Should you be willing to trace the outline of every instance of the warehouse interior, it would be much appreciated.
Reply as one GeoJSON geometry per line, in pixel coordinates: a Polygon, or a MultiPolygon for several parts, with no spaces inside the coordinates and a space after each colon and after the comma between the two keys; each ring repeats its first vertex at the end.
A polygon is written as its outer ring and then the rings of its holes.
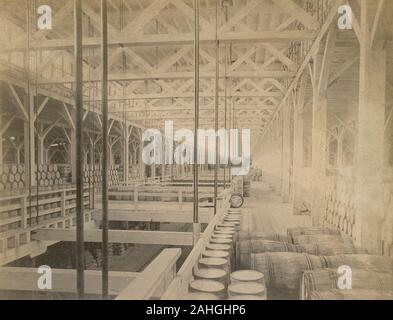
{"type": "Polygon", "coordinates": [[[0,179],[0,299],[46,300],[83,299],[140,300],[281,300],[393,300],[393,19],[393,0],[0,0],[0,179]]]}

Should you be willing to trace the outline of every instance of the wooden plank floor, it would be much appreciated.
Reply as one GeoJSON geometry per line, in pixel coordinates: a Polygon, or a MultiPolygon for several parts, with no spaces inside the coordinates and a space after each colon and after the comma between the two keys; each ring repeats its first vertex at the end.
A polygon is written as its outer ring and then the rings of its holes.
{"type": "Polygon", "coordinates": [[[300,226],[304,227],[311,226],[311,219],[307,216],[296,216],[292,214],[293,210],[291,204],[282,203],[281,198],[277,193],[273,191],[263,182],[252,182],[251,187],[251,198],[245,198],[245,203],[242,210],[244,216],[242,229],[245,231],[252,231],[273,232],[285,235],[287,231],[287,228],[300,226]]]}

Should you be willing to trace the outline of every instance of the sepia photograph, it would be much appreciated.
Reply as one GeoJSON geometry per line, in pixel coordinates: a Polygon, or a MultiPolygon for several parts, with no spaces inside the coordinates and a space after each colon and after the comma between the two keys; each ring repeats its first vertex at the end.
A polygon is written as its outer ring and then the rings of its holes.
{"type": "Polygon", "coordinates": [[[393,300],[393,0],[0,0],[0,301],[18,300],[103,300],[152,301],[139,306],[148,319],[217,315],[246,317],[254,307],[257,312],[274,301],[305,300],[393,300]]]}

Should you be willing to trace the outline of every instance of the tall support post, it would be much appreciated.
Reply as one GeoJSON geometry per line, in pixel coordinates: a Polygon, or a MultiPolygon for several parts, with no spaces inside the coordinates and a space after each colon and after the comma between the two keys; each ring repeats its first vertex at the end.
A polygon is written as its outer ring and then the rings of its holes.
{"type": "MultiPolygon", "coordinates": [[[[3,118],[2,114],[4,110],[5,104],[5,100],[4,83],[0,82],[0,128],[3,128],[2,118],[3,118]]],[[[0,129],[0,166],[4,165],[3,164],[3,130],[0,129]]]]}
{"type": "MultiPolygon", "coordinates": [[[[4,165],[3,164],[3,137],[2,130],[0,130],[1,134],[0,132],[0,166],[4,165]]],[[[0,128],[2,128],[2,116],[3,100],[1,94],[2,96],[2,88],[0,88],[0,128]]]]}
{"type": "Polygon", "coordinates": [[[336,163],[337,167],[341,167],[343,164],[343,151],[344,145],[345,129],[343,128],[342,127],[338,134],[337,144],[336,163]]]}
{"type": "Polygon", "coordinates": [[[287,102],[283,110],[283,117],[282,126],[283,124],[282,133],[282,188],[281,192],[282,200],[285,204],[289,202],[290,194],[290,175],[291,167],[290,140],[291,136],[290,129],[291,125],[290,121],[291,105],[291,98],[288,98],[287,102]]]}
{"type": "MultiPolygon", "coordinates": [[[[109,228],[108,207],[108,37],[107,14],[107,0],[101,0],[101,62],[102,70],[101,69],[102,76],[102,113],[103,119],[102,123],[103,145],[103,150],[102,154],[103,158],[102,169],[102,252],[103,256],[102,271],[102,293],[103,299],[108,299],[109,287],[109,237],[108,232],[109,228]]],[[[126,156],[128,157],[128,152],[126,156]]]]}
{"type": "Polygon", "coordinates": [[[336,38],[336,26],[333,25],[327,35],[326,38],[325,48],[323,52],[319,52],[315,55],[313,69],[314,67],[313,109],[312,138],[312,193],[311,214],[313,226],[322,226],[324,215],[326,209],[325,192],[326,183],[327,143],[327,110],[328,108],[327,93],[331,60],[334,53],[336,38]]]}
{"type": "Polygon", "coordinates": [[[312,137],[312,201],[311,208],[312,222],[313,226],[320,226],[322,223],[323,214],[325,209],[324,202],[325,202],[324,193],[326,171],[326,138],[327,116],[327,101],[326,96],[319,96],[317,92],[314,91],[313,106],[312,137]]]}
{"type": "Polygon", "coordinates": [[[145,172],[145,165],[143,161],[143,156],[142,158],[143,152],[144,144],[142,140],[141,139],[138,148],[139,151],[138,152],[139,170],[140,178],[144,178],[145,172]]]}
{"type": "Polygon", "coordinates": [[[37,180],[36,182],[35,168],[36,164],[35,151],[35,126],[34,103],[34,95],[29,89],[24,96],[24,104],[28,112],[28,119],[24,123],[24,145],[25,159],[26,175],[28,178],[29,183],[27,184],[31,187],[36,186],[37,180]]]}
{"type": "Polygon", "coordinates": [[[384,134],[386,91],[386,65],[387,61],[386,52],[381,43],[373,47],[371,32],[374,16],[372,7],[377,5],[377,1],[361,0],[361,29],[360,62],[359,102],[358,127],[356,141],[355,164],[355,211],[357,216],[356,237],[357,242],[374,254],[382,253],[382,241],[381,237],[384,213],[383,167],[384,163],[384,134]]]}
{"type": "Polygon", "coordinates": [[[75,147],[77,143],[77,139],[76,130],[71,129],[70,138],[71,142],[70,149],[69,162],[71,166],[71,180],[74,185],[77,181],[77,154],[76,149],[75,147]]]}
{"type": "Polygon", "coordinates": [[[84,255],[84,215],[83,192],[83,174],[82,170],[83,156],[83,62],[82,39],[82,0],[74,0],[74,13],[75,61],[75,87],[76,129],[75,142],[76,152],[76,258],[77,280],[77,292],[80,299],[83,299],[85,290],[84,285],[84,270],[85,266],[84,255]]]}
{"type": "Polygon", "coordinates": [[[40,164],[45,164],[45,154],[44,156],[45,151],[44,140],[45,142],[43,123],[41,122],[37,123],[36,121],[36,125],[39,135],[38,133],[37,142],[37,147],[38,159],[37,163],[40,164]]]}
{"type": "Polygon", "coordinates": [[[218,37],[218,19],[219,1],[216,1],[216,27],[215,31],[216,41],[216,53],[215,76],[215,118],[214,116],[215,128],[216,137],[215,146],[215,152],[214,175],[214,216],[217,212],[217,208],[218,188],[218,159],[219,145],[218,128],[219,106],[219,65],[220,47],[218,37]]]}
{"type": "Polygon", "coordinates": [[[195,70],[194,79],[195,92],[194,125],[194,143],[193,166],[194,171],[193,180],[194,193],[193,212],[193,240],[195,245],[199,239],[200,235],[200,227],[198,211],[199,207],[199,203],[198,184],[199,180],[198,173],[198,140],[199,118],[199,0],[194,0],[194,26],[195,30],[194,49],[195,58],[194,65],[195,70]]]}
{"type": "Polygon", "coordinates": [[[301,194],[302,190],[301,180],[302,182],[302,172],[304,164],[304,147],[303,143],[304,127],[304,111],[305,95],[307,80],[308,79],[306,75],[303,75],[300,81],[299,87],[296,96],[294,108],[294,129],[293,163],[293,197],[294,213],[299,213],[302,203],[301,194]]]}
{"type": "Polygon", "coordinates": [[[129,175],[129,152],[130,154],[129,145],[129,129],[126,123],[124,123],[123,142],[123,181],[125,185],[128,185],[129,175]]]}

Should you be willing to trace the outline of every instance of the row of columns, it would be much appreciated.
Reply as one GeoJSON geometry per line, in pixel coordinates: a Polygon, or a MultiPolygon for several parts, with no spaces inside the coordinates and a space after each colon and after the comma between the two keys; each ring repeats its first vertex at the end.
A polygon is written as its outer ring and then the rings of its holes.
{"type": "MultiPolygon", "coordinates": [[[[373,41],[371,32],[374,16],[371,9],[375,4],[370,1],[362,1],[361,19],[360,64],[358,121],[356,135],[356,143],[354,157],[354,186],[356,222],[356,238],[358,243],[373,253],[382,253],[382,230],[388,219],[391,223],[393,219],[390,215],[387,219],[384,204],[384,184],[385,136],[384,132],[385,124],[386,92],[386,50],[383,46],[383,42],[373,41]]],[[[328,138],[327,116],[328,112],[327,87],[327,79],[330,70],[329,66],[334,49],[336,31],[333,27],[326,37],[325,47],[318,51],[314,57],[312,65],[313,91],[312,109],[313,113],[312,122],[312,162],[311,217],[313,226],[321,226],[326,209],[325,199],[328,138]]],[[[283,123],[279,136],[272,140],[272,133],[266,134],[265,141],[270,142],[264,152],[274,153],[274,148],[281,148],[279,155],[282,164],[281,177],[281,194],[284,202],[293,201],[294,209],[299,209],[303,202],[301,189],[302,173],[304,165],[304,147],[303,143],[304,129],[304,113],[305,89],[308,76],[304,75],[300,80],[296,91],[288,101],[281,111],[281,116],[276,119],[277,123],[283,123]],[[293,142],[290,134],[293,129],[293,142]],[[294,114],[291,121],[291,109],[294,114]]],[[[337,137],[337,164],[341,164],[343,160],[343,133],[337,137]]],[[[271,158],[276,157],[270,153],[271,158]]],[[[273,124],[271,131],[275,129],[273,124]]]]}

